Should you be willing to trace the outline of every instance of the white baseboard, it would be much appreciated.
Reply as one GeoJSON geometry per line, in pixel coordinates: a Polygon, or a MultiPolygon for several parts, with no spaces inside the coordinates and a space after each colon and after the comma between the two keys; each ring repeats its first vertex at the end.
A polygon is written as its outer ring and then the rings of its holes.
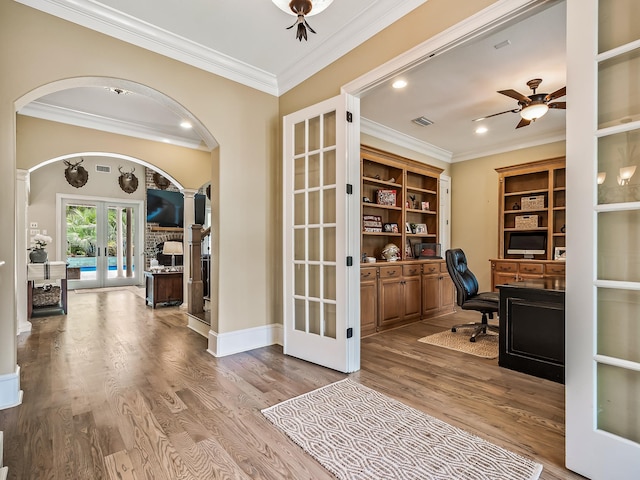
{"type": "Polygon", "coordinates": [[[0,375],[0,410],[14,407],[22,403],[22,397],[23,393],[20,389],[20,367],[16,365],[16,369],[15,373],[0,375]]]}
{"type": "Polygon", "coordinates": [[[8,469],[7,467],[3,467],[1,468],[0,469],[0,480],[6,480],[8,475],[8,469]]]}
{"type": "Polygon", "coordinates": [[[31,332],[32,328],[32,325],[30,321],[24,320],[25,321],[20,320],[18,323],[18,329],[17,334],[31,332]]]}
{"type": "Polygon", "coordinates": [[[4,432],[0,431],[0,467],[4,466],[3,465],[3,433],[4,432]]]}
{"type": "Polygon", "coordinates": [[[265,326],[253,328],[221,334],[210,330],[208,334],[209,342],[208,352],[216,357],[221,357],[251,350],[275,344],[283,345],[283,330],[281,324],[273,324],[265,326]]]}
{"type": "Polygon", "coordinates": [[[187,326],[194,331],[199,334],[206,338],[209,336],[210,326],[203,322],[197,319],[192,317],[191,315],[187,314],[188,322],[187,326]]]}

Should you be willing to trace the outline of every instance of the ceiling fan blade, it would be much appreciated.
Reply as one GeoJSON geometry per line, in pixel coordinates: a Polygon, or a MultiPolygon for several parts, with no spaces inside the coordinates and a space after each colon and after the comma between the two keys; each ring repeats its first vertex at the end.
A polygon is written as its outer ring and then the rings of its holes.
{"type": "Polygon", "coordinates": [[[566,102],[552,102],[554,103],[549,103],[548,106],[549,108],[560,109],[566,109],[566,102]]]}
{"type": "Polygon", "coordinates": [[[566,95],[566,86],[565,86],[552,93],[548,94],[545,98],[545,102],[547,102],[566,95]]]}
{"type": "Polygon", "coordinates": [[[520,111],[520,109],[516,108],[517,109],[513,109],[497,113],[489,115],[482,117],[477,118],[471,121],[480,121],[489,118],[507,113],[516,113],[520,111]]]}
{"type": "Polygon", "coordinates": [[[518,124],[517,123],[516,129],[526,126],[527,126],[532,122],[529,120],[525,120],[527,119],[522,118],[518,124]]]}
{"type": "Polygon", "coordinates": [[[496,92],[515,99],[522,102],[526,103],[530,103],[532,100],[528,97],[514,90],[510,89],[508,90],[504,90],[496,92]]]}

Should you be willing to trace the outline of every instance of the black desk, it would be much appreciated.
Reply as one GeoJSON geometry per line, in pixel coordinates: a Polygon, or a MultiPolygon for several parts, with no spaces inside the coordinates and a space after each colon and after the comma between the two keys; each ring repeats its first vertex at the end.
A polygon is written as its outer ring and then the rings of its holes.
{"type": "Polygon", "coordinates": [[[511,283],[498,286],[500,293],[499,329],[499,365],[504,367],[561,383],[564,383],[565,341],[565,283],[563,279],[542,279],[511,283]]]}

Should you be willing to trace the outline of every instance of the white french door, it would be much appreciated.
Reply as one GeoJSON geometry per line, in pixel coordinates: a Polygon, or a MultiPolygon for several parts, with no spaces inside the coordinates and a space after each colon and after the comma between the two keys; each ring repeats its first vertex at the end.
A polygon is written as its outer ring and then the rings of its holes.
{"type": "Polygon", "coordinates": [[[640,253],[640,134],[640,21],[640,2],[636,0],[568,0],[567,165],[567,192],[566,403],[566,466],[593,480],[636,480],[640,478],[640,253]]]}
{"type": "Polygon", "coordinates": [[[284,250],[284,353],[343,372],[359,370],[360,322],[359,273],[359,100],[347,95],[341,95],[284,117],[283,128],[284,146],[283,150],[284,250]],[[347,114],[353,121],[347,121],[347,114]]]}
{"type": "Polygon", "coordinates": [[[140,283],[142,264],[141,227],[143,223],[141,215],[142,201],[125,202],[118,200],[63,196],[60,203],[61,221],[61,238],[67,240],[60,245],[61,253],[60,257],[66,260],[70,273],[68,283],[69,288],[94,288],[112,286],[134,285],[140,283]]]}

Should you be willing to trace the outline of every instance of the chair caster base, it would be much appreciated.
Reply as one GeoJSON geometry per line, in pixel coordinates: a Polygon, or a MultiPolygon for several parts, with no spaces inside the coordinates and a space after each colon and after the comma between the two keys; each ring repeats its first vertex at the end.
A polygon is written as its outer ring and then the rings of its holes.
{"type": "Polygon", "coordinates": [[[451,332],[455,332],[458,330],[454,327],[452,327],[451,330],[451,332]]]}
{"type": "Polygon", "coordinates": [[[476,343],[474,342],[476,342],[476,338],[475,337],[471,337],[469,341],[472,342],[476,343]]]}

